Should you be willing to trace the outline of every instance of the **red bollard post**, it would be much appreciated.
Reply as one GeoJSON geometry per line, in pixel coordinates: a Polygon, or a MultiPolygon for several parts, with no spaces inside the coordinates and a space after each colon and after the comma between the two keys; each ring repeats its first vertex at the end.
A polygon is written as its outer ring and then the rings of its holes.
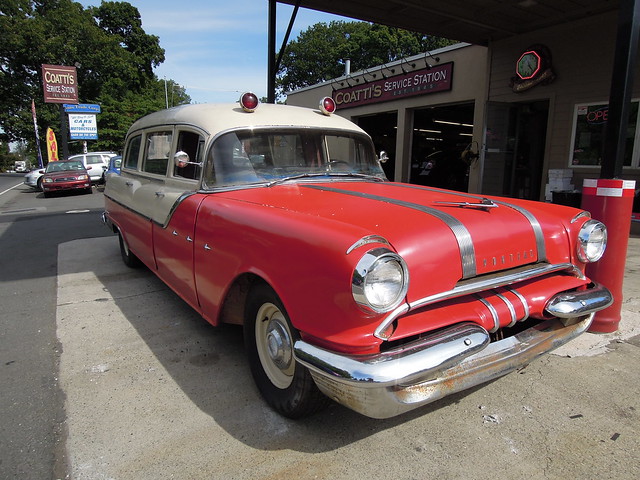
{"type": "Polygon", "coordinates": [[[635,181],[612,179],[585,179],[583,184],[581,208],[590,212],[593,218],[602,222],[606,225],[608,234],[607,248],[602,258],[597,262],[587,265],[586,273],[589,278],[605,286],[612,292],[614,299],[613,305],[596,313],[589,332],[606,333],[615,332],[618,328],[621,318],[622,296],[622,288],[623,282],[635,189],[635,181]]]}

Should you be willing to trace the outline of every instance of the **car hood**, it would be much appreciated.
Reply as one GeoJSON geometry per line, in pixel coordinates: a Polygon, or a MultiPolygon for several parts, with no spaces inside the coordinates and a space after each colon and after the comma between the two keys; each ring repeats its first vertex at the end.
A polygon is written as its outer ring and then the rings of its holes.
{"type": "Polygon", "coordinates": [[[71,178],[75,179],[80,175],[88,175],[86,171],[69,170],[67,171],[63,171],[47,173],[45,175],[46,178],[50,178],[54,180],[67,178],[71,178]]]}
{"type": "Polygon", "coordinates": [[[455,281],[536,262],[546,260],[545,236],[564,236],[563,224],[557,221],[555,226],[546,225],[544,233],[540,222],[533,212],[509,199],[479,196],[413,185],[390,182],[338,182],[288,185],[231,192],[224,194],[236,199],[322,218],[332,223],[336,229],[341,224],[359,227],[361,236],[377,235],[385,238],[405,259],[413,272],[423,270],[431,275],[445,264],[448,272],[439,272],[455,281]]]}

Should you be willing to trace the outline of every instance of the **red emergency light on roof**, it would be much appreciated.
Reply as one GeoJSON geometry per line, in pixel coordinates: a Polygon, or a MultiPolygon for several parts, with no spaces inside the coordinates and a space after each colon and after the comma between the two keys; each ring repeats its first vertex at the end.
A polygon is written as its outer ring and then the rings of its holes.
{"type": "Polygon", "coordinates": [[[334,100],[330,97],[324,97],[320,102],[319,107],[322,113],[326,115],[330,115],[336,111],[336,105],[334,100]]]}
{"type": "Polygon", "coordinates": [[[245,112],[254,112],[257,107],[259,103],[258,97],[254,93],[250,92],[246,92],[241,95],[240,100],[240,104],[245,112]]]}

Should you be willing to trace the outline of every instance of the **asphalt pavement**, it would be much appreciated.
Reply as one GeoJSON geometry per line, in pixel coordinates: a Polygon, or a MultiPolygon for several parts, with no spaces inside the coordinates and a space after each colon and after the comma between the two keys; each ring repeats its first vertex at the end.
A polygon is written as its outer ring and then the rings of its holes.
{"type": "Polygon", "coordinates": [[[265,405],[255,388],[245,359],[241,328],[233,326],[211,327],[146,269],[132,270],[122,265],[116,238],[99,224],[101,193],[46,199],[22,186],[5,193],[0,187],[0,238],[2,250],[0,274],[0,342],[3,414],[0,423],[0,478],[121,480],[170,479],[351,479],[355,478],[406,479],[640,479],[640,269],[640,237],[629,239],[620,330],[613,334],[585,334],[564,347],[503,378],[389,420],[372,420],[336,404],[309,419],[293,421],[278,416],[265,405]]]}
{"type": "Polygon", "coordinates": [[[121,263],[116,237],[70,241],[58,249],[57,334],[61,346],[60,385],[65,395],[67,464],[72,479],[347,479],[360,478],[433,479],[640,479],[640,280],[640,238],[630,238],[621,329],[613,334],[587,334],[515,373],[393,419],[373,421],[336,404],[312,418],[294,421],[283,418],[265,406],[254,386],[244,354],[241,328],[233,327],[212,328],[146,269],[130,270],[121,263]],[[102,257],[88,254],[98,249],[102,257]]]}

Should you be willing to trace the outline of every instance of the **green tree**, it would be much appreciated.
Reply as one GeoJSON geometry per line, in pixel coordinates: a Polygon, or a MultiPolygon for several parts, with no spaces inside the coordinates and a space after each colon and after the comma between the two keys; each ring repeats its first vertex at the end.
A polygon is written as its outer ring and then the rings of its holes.
{"type": "MultiPolygon", "coordinates": [[[[132,117],[136,118],[148,112],[150,108],[160,109],[165,107],[164,84],[153,73],[153,68],[164,62],[164,53],[157,36],[145,34],[138,9],[125,2],[103,2],[100,7],[85,7],[71,0],[0,0],[0,141],[27,140],[34,151],[34,140],[31,101],[35,100],[41,137],[48,126],[59,132],[60,119],[59,105],[43,103],[41,64],[77,66],[79,99],[80,103],[101,103],[103,113],[98,116],[99,141],[92,148],[110,148],[119,150],[132,117]]],[[[191,100],[183,91],[175,103],[187,103],[191,100]]]]}
{"type": "Polygon", "coordinates": [[[355,22],[333,21],[328,24],[324,23],[315,24],[299,34],[298,38],[288,43],[277,73],[277,85],[280,95],[296,89],[316,84],[343,75],[345,59],[350,59],[352,71],[362,70],[455,43],[454,41],[381,25],[364,22],[355,22]]]}

